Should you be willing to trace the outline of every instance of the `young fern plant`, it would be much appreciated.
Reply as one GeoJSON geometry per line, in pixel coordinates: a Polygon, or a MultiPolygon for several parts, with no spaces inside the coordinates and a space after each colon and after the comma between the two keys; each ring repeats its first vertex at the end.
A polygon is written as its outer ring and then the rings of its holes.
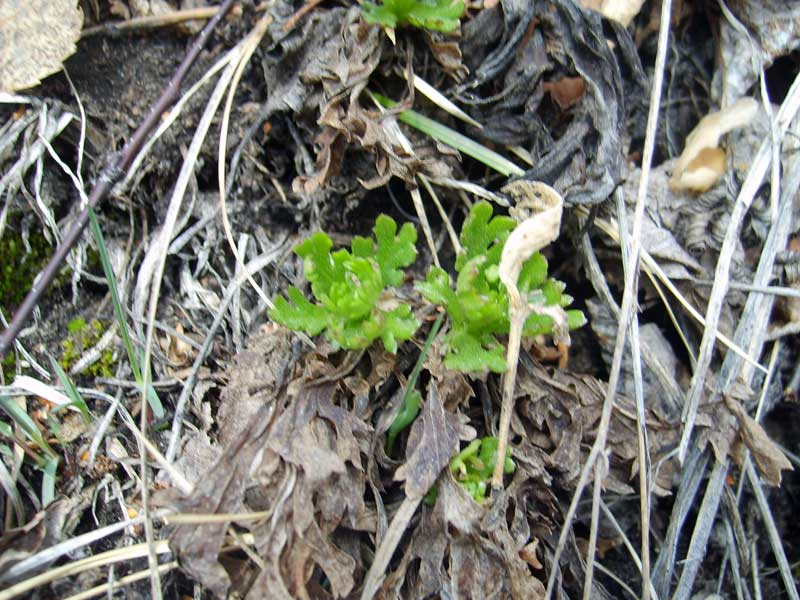
{"type": "MultiPolygon", "coordinates": [[[[448,368],[468,372],[489,370],[500,373],[507,369],[505,345],[496,338],[500,335],[508,335],[510,326],[508,293],[499,276],[499,264],[506,240],[517,224],[511,217],[495,216],[489,202],[482,201],[474,205],[462,228],[460,240],[465,252],[457,257],[455,265],[457,275],[454,289],[447,271],[437,267],[431,267],[426,281],[417,283],[416,287],[427,300],[444,308],[450,320],[450,328],[444,340],[445,364],[448,368]]],[[[571,304],[572,297],[564,293],[565,284],[547,276],[547,260],[537,251],[523,265],[517,284],[520,293],[531,305],[544,307],[553,306],[565,308],[571,304]]],[[[533,311],[525,322],[522,334],[527,337],[554,333],[552,317],[533,311]]],[[[566,322],[570,330],[580,327],[587,321],[580,310],[566,310],[566,322]]]]}
{"type": "Polygon", "coordinates": [[[369,2],[362,3],[362,13],[366,22],[393,29],[399,26],[411,26],[444,32],[451,32],[458,26],[460,18],[464,11],[464,0],[383,0],[380,5],[369,2]]]}
{"type": "Polygon", "coordinates": [[[400,342],[410,339],[420,324],[413,314],[409,305],[398,301],[394,288],[402,283],[404,276],[403,268],[412,264],[416,257],[417,232],[410,223],[404,224],[398,233],[396,222],[390,217],[380,214],[373,228],[374,238],[354,237],[350,250],[342,249],[331,253],[333,244],[329,236],[321,231],[294,248],[295,253],[304,260],[304,274],[309,283],[316,302],[310,302],[298,288],[293,286],[287,290],[288,299],[283,297],[276,298],[269,317],[295,331],[301,331],[313,336],[321,333],[337,347],[345,349],[364,349],[380,338],[388,351],[395,353],[400,342]]]}

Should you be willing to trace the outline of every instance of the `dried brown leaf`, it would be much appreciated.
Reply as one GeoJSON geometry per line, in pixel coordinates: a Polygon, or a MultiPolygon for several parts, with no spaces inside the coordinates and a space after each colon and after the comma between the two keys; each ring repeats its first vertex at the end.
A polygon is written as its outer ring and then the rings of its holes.
{"type": "MultiPolygon", "coordinates": [[[[544,465],[562,489],[573,490],[588,450],[595,438],[605,394],[605,384],[590,376],[581,376],[557,370],[551,374],[538,364],[531,370],[520,373],[517,382],[516,414],[519,421],[519,426],[530,444],[542,453],[544,465]]],[[[623,493],[633,493],[629,482],[638,470],[635,466],[638,452],[635,404],[623,396],[617,396],[608,434],[610,470],[604,484],[608,490],[623,493]]],[[[646,414],[651,455],[653,459],[666,453],[676,442],[679,429],[675,423],[648,409],[646,414]]],[[[660,493],[667,493],[672,482],[660,478],[660,493]]],[[[522,456],[523,444],[514,450],[515,460],[522,456]]]]}
{"type": "Polygon", "coordinates": [[[442,67],[445,73],[452,77],[454,80],[459,82],[465,79],[469,73],[469,69],[463,64],[461,50],[458,43],[451,38],[437,32],[426,31],[426,40],[434,58],[442,67]]]}
{"type": "Polygon", "coordinates": [[[777,445],[769,437],[764,429],[756,420],[749,416],[740,403],[726,394],[725,403],[738,420],[740,425],[739,434],[743,443],[750,451],[765,481],[774,486],[779,486],[781,482],[781,470],[794,470],[791,464],[777,445]]]}
{"type": "Polygon", "coordinates": [[[684,149],[674,166],[672,178],[670,180],[670,189],[674,191],[689,190],[702,192],[708,190],[722,173],[725,167],[724,156],[720,156],[721,150],[717,147],[722,136],[731,130],[746,127],[754,118],[758,110],[758,102],[752,98],[742,98],[730,106],[705,116],[687,137],[684,149]]]}
{"type": "Polygon", "coordinates": [[[423,497],[434,483],[441,472],[449,463],[452,457],[459,452],[459,440],[472,440],[476,434],[475,430],[466,424],[469,419],[464,415],[451,413],[446,410],[438,391],[438,387],[434,381],[430,383],[425,404],[411,429],[407,444],[407,461],[396,471],[395,480],[405,482],[405,493],[408,498],[415,499],[423,497]]]}
{"type": "Polygon", "coordinates": [[[271,405],[284,385],[292,363],[291,341],[288,332],[283,328],[265,325],[258,334],[251,337],[247,349],[235,356],[227,377],[228,382],[221,394],[222,399],[217,420],[220,433],[219,437],[222,447],[232,443],[245,431],[252,421],[255,414],[265,405],[271,405]]]}
{"type": "MultiPolygon", "coordinates": [[[[16,582],[18,578],[5,577],[13,565],[38,553],[61,541],[69,535],[69,531],[65,531],[65,522],[81,500],[80,494],[69,498],[60,498],[52,502],[44,509],[39,512],[27,523],[21,527],[6,529],[0,536],[0,584],[4,587],[16,582]]],[[[44,570],[51,564],[53,560],[40,564],[39,569],[44,570]]],[[[34,573],[28,572],[28,577],[34,573]]]]}
{"type": "MultiPolygon", "coordinates": [[[[258,439],[268,420],[269,412],[268,407],[264,406],[249,431],[244,432],[236,442],[227,448],[219,460],[206,476],[199,481],[191,497],[178,499],[168,493],[157,495],[153,498],[155,503],[170,503],[181,513],[236,513],[243,512],[245,491],[254,458],[263,446],[258,439]]],[[[219,562],[219,557],[225,538],[228,523],[203,523],[177,526],[170,538],[170,545],[181,561],[182,568],[211,591],[216,597],[226,597],[232,581],[226,570],[219,562]]]]}
{"type": "Polygon", "coordinates": [[[552,99],[562,110],[566,110],[576,105],[580,101],[584,94],[586,88],[584,80],[580,77],[564,77],[560,79],[552,82],[544,82],[543,89],[550,94],[552,99]]]}

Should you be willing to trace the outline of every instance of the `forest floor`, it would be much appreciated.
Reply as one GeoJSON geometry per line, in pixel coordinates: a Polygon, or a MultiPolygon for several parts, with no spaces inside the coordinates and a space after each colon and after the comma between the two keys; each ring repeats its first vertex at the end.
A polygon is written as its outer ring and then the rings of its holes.
{"type": "MultiPolygon", "coordinates": [[[[95,209],[98,230],[87,227],[3,361],[0,406],[0,597],[502,598],[796,598],[800,568],[799,439],[800,190],[800,9],[758,2],[672,2],[668,21],[652,0],[627,17],[600,18],[595,1],[472,0],[449,16],[450,2],[417,2],[395,29],[372,22],[389,11],[342,0],[241,2],[218,24],[150,138],[95,209]],[[521,346],[512,333],[520,310],[521,346]]],[[[85,206],[84,200],[152,109],[215,7],[205,2],[82,0],[83,32],[61,71],[0,104],[0,307],[5,328],[36,277],[85,206]]]]}

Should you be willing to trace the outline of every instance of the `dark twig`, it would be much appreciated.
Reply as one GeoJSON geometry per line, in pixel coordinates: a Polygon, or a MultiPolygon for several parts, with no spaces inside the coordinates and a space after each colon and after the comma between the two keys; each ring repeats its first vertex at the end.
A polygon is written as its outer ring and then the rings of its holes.
{"type": "Polygon", "coordinates": [[[95,185],[88,197],[88,206],[84,207],[48,263],[42,271],[13,317],[9,325],[0,335],[0,357],[4,357],[33,311],[58,273],[68,254],[80,238],[89,220],[89,205],[93,208],[108,195],[114,185],[131,164],[140,149],[152,131],[160,121],[162,115],[178,98],[182,83],[211,34],[221,20],[234,4],[235,0],[224,0],[216,14],[206,25],[191,46],[184,59],[145,119],[122,150],[112,156],[99,176],[95,185]]]}

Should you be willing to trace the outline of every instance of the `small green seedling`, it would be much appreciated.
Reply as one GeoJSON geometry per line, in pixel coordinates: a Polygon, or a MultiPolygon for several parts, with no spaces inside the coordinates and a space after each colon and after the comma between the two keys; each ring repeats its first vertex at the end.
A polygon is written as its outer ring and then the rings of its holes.
{"type": "MultiPolygon", "coordinates": [[[[475,372],[487,369],[496,372],[506,371],[505,347],[496,337],[509,333],[508,298],[507,292],[498,275],[498,269],[505,241],[517,223],[509,217],[492,215],[492,206],[486,202],[479,202],[473,206],[460,234],[460,241],[465,251],[458,256],[455,265],[457,276],[454,290],[447,272],[437,267],[432,267],[425,282],[418,283],[416,287],[429,301],[444,307],[450,320],[450,329],[443,341],[446,349],[445,366],[460,371],[475,372]]],[[[518,289],[531,305],[568,307],[573,298],[563,293],[566,285],[547,276],[547,260],[537,251],[524,265],[518,280],[518,289]]],[[[533,336],[553,333],[552,317],[534,312],[526,319],[523,336],[533,336]]],[[[567,310],[568,329],[580,328],[587,321],[580,310],[567,310]]]]}
{"type": "Polygon", "coordinates": [[[421,396],[415,387],[424,363],[443,321],[444,313],[440,313],[433,324],[406,385],[398,413],[387,432],[386,452],[391,455],[398,435],[413,423],[420,410],[421,396]]]}
{"type": "MultiPolygon", "coordinates": [[[[481,503],[486,499],[486,494],[489,489],[497,454],[498,444],[498,438],[491,436],[487,436],[473,441],[451,460],[450,469],[455,479],[476,502],[481,503]]],[[[512,474],[517,467],[511,458],[511,448],[506,450],[506,457],[504,463],[504,474],[512,474]]],[[[434,487],[425,497],[426,504],[433,505],[438,495],[438,490],[434,487]]]]}
{"type": "Polygon", "coordinates": [[[367,22],[372,24],[376,23],[388,28],[394,28],[407,25],[442,32],[452,32],[459,24],[459,19],[464,11],[464,0],[383,0],[382,4],[378,5],[371,2],[363,2],[362,9],[364,18],[367,22]]]}
{"type": "Polygon", "coordinates": [[[381,214],[373,227],[374,238],[354,237],[351,250],[343,249],[331,253],[332,241],[326,233],[317,233],[296,247],[294,252],[304,260],[304,272],[317,303],[310,302],[297,287],[287,289],[288,300],[283,297],[276,298],[269,317],[293,330],[302,331],[312,336],[322,333],[337,347],[348,349],[364,349],[379,337],[387,350],[393,353],[397,352],[398,342],[410,339],[420,325],[408,304],[399,302],[393,288],[400,285],[405,277],[402,268],[413,264],[417,253],[415,246],[417,234],[413,226],[407,222],[397,233],[397,223],[390,217],[381,214]]]}

